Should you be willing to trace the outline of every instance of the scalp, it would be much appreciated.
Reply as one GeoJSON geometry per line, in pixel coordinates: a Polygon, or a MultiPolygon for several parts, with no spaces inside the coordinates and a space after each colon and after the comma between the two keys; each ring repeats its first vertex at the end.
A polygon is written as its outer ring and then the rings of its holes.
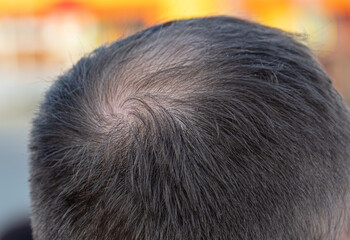
{"type": "Polygon", "coordinates": [[[349,177],[349,115],[329,79],[308,49],[291,35],[278,30],[234,18],[216,17],[171,22],[144,30],[128,38],[101,47],[82,59],[56,81],[47,94],[33,125],[31,144],[31,194],[33,207],[33,225],[37,239],[298,239],[334,239],[345,228],[349,177]]]}

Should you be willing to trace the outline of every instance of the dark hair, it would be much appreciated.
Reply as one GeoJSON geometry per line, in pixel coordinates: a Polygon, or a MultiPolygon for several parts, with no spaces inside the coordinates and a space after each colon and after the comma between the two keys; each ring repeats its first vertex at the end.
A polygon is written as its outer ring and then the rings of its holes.
{"type": "Polygon", "coordinates": [[[56,81],[47,93],[33,124],[30,147],[31,155],[31,174],[32,224],[35,239],[239,239],[328,239],[335,239],[349,231],[349,159],[350,134],[349,115],[331,82],[307,47],[295,40],[294,36],[277,29],[230,17],[212,17],[175,21],[152,27],[129,37],[101,47],[82,59],[56,81]]]}

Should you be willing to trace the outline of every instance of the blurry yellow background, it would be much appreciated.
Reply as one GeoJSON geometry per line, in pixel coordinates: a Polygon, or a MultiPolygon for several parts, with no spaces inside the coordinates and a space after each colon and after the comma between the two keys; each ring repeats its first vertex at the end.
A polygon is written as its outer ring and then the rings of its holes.
{"type": "Polygon", "coordinates": [[[0,229],[17,216],[28,212],[29,205],[28,188],[27,146],[30,123],[38,102],[57,75],[62,73],[79,58],[99,45],[131,34],[150,25],[174,19],[213,15],[229,15],[244,18],[305,35],[309,46],[313,49],[332,78],[336,87],[346,100],[350,102],[350,0],[85,0],[0,0],[0,197],[0,229]]]}
{"type": "MultiPolygon", "coordinates": [[[[165,0],[38,0],[0,0],[0,74],[2,68],[10,68],[17,72],[35,71],[41,78],[52,77],[51,73],[57,73],[57,69],[66,68],[87,52],[101,44],[125,36],[150,25],[178,18],[184,18],[213,15],[231,15],[252,20],[289,31],[301,33],[307,36],[309,46],[315,51],[333,79],[338,90],[348,99],[350,94],[349,76],[350,20],[350,0],[165,0]]],[[[20,77],[20,82],[29,82],[30,77],[24,80],[20,77]]],[[[32,80],[37,81],[37,74],[32,80]]]]}

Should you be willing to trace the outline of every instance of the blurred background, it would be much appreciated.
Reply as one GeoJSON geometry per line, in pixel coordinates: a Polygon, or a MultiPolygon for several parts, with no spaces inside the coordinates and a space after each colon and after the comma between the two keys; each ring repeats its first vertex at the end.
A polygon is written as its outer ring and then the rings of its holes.
{"type": "Polygon", "coordinates": [[[30,124],[43,93],[55,79],[81,57],[101,44],[113,41],[120,37],[124,37],[148,26],[177,18],[184,18],[213,15],[229,15],[252,20],[289,31],[300,33],[307,37],[307,43],[315,52],[328,73],[334,81],[334,85],[347,101],[350,102],[350,0],[85,0],[0,0],[0,233],[29,214],[28,167],[27,163],[28,155],[27,147],[30,124]]]}

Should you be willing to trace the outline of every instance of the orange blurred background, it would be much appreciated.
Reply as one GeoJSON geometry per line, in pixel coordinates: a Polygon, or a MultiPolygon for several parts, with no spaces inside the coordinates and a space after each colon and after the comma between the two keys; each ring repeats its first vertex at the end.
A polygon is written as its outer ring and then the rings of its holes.
{"type": "Polygon", "coordinates": [[[336,87],[346,100],[350,103],[350,0],[344,0],[84,0],[0,0],[0,196],[0,229],[18,215],[27,213],[29,208],[28,185],[27,146],[30,124],[39,100],[55,78],[81,57],[99,45],[133,33],[148,26],[174,19],[213,15],[229,15],[244,18],[305,35],[307,39],[307,43],[315,52],[333,80],[336,87]]]}
{"type": "Polygon", "coordinates": [[[334,81],[337,88],[346,99],[350,100],[350,67],[350,0],[166,0],[49,0],[0,0],[0,74],[12,71],[18,77],[12,76],[10,82],[17,81],[21,83],[35,82],[39,79],[49,80],[61,70],[65,69],[83,55],[101,44],[130,34],[151,25],[176,18],[184,18],[211,15],[231,15],[253,20],[261,23],[306,35],[308,39],[308,44],[317,54],[334,81]],[[22,72],[26,77],[22,78],[22,72]]]}

